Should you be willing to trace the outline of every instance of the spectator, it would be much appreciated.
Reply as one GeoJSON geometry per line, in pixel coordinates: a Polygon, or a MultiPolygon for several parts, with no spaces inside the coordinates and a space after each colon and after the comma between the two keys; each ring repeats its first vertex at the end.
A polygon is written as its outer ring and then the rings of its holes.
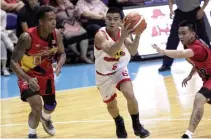
{"type": "Polygon", "coordinates": [[[23,32],[27,31],[27,29],[31,27],[35,27],[37,24],[36,17],[36,13],[39,7],[39,3],[38,0],[25,0],[25,4],[24,7],[22,7],[18,13],[18,17],[17,34],[18,38],[23,32]]]}
{"type": "Polygon", "coordinates": [[[1,9],[7,12],[18,12],[24,5],[24,3],[20,0],[1,0],[1,9]]]}
{"type": "Polygon", "coordinates": [[[53,3],[50,5],[55,5],[56,11],[57,29],[58,27],[61,31],[61,33],[62,33],[66,43],[67,43],[68,47],[69,48],[78,56],[84,61],[87,63],[92,63],[94,62],[87,57],[88,43],[88,39],[86,30],[82,27],[77,19],[77,12],[75,9],[74,5],[68,0],[52,0],[53,3]],[[80,49],[80,53],[77,49],[77,46],[79,43],[80,49]]]}
{"type": "Polygon", "coordinates": [[[81,20],[83,23],[83,25],[88,32],[93,37],[94,37],[96,33],[101,27],[105,26],[105,15],[108,9],[108,7],[100,0],[78,0],[77,5],[76,3],[76,8],[79,12],[80,18],[81,16],[81,20]]]}
{"type": "Polygon", "coordinates": [[[13,51],[14,47],[14,45],[12,41],[9,37],[8,35],[10,34],[6,31],[5,27],[6,29],[6,12],[2,10],[1,11],[1,25],[0,29],[1,37],[1,57],[2,71],[0,71],[4,74],[3,75],[7,76],[5,75],[10,75],[10,74],[6,67],[7,61],[7,49],[10,49],[8,50],[13,51]]]}

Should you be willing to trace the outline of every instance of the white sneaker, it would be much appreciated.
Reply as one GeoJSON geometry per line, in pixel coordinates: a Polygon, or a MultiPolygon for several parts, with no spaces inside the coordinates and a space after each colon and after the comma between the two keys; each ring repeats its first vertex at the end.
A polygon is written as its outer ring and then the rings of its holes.
{"type": "Polygon", "coordinates": [[[10,74],[10,73],[6,68],[4,69],[3,70],[3,75],[5,76],[9,76],[10,74]]]}
{"type": "Polygon", "coordinates": [[[52,123],[54,123],[50,120],[52,119],[46,120],[41,116],[40,121],[41,122],[46,133],[47,133],[52,136],[54,136],[56,131],[55,130],[55,129],[52,123]]]}

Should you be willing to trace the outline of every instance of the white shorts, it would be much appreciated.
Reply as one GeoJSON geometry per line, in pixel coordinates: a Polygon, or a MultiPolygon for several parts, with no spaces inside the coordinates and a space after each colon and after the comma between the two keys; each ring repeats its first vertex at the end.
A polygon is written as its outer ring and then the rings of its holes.
{"type": "Polygon", "coordinates": [[[111,101],[117,96],[116,93],[116,87],[119,91],[120,84],[126,81],[131,81],[128,71],[127,67],[125,68],[124,68],[118,71],[111,75],[101,75],[97,73],[96,74],[96,84],[101,94],[101,96],[104,102],[107,103],[111,101]]]}

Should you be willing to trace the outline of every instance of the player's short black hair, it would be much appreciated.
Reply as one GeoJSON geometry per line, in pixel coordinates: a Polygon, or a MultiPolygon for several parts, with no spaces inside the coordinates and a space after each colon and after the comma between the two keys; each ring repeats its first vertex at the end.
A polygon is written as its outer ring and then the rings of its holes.
{"type": "Polygon", "coordinates": [[[107,12],[108,13],[119,13],[122,20],[124,18],[124,14],[123,11],[116,7],[110,7],[107,12]]]}
{"type": "Polygon", "coordinates": [[[54,8],[52,6],[45,5],[41,6],[38,10],[36,16],[37,22],[38,24],[39,19],[43,19],[45,17],[45,13],[47,13],[53,11],[54,13],[54,8]]]}
{"type": "Polygon", "coordinates": [[[181,22],[179,26],[180,27],[188,27],[189,29],[190,30],[194,32],[198,31],[197,30],[197,27],[195,23],[192,21],[185,20],[181,22]]]}

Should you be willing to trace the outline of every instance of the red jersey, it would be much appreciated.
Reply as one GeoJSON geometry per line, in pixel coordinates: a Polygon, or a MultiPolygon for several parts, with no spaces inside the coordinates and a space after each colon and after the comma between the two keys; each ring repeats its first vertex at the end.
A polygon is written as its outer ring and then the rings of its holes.
{"type": "Polygon", "coordinates": [[[194,52],[194,56],[189,58],[190,59],[187,59],[189,63],[190,63],[196,68],[198,73],[203,80],[205,81],[211,77],[211,51],[209,47],[201,40],[200,40],[196,39],[198,40],[192,41],[194,42],[185,49],[190,49],[194,52]]]}
{"type": "Polygon", "coordinates": [[[56,33],[54,29],[53,33],[48,37],[51,37],[49,42],[43,40],[39,37],[37,27],[32,27],[34,28],[29,28],[27,32],[30,34],[31,38],[31,45],[30,49],[27,50],[22,59],[20,65],[21,63],[21,67],[28,75],[35,76],[42,76],[49,77],[53,78],[53,69],[52,65],[54,56],[56,53],[58,48],[57,45],[56,33]]]}

